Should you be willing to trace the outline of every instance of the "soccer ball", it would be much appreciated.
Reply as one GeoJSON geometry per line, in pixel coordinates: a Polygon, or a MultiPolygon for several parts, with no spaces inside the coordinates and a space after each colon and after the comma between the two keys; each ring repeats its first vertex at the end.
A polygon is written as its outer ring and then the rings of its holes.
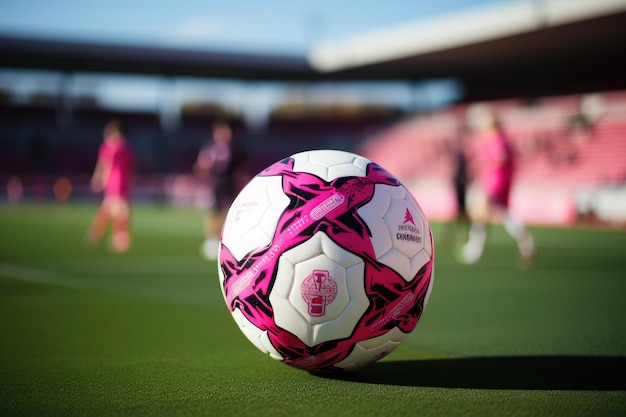
{"type": "Polygon", "coordinates": [[[427,303],[433,285],[434,247],[430,226],[414,197],[395,177],[370,160],[352,153],[333,150],[315,150],[295,154],[266,168],[250,181],[233,201],[223,225],[219,253],[219,274],[223,295],[230,312],[243,333],[257,348],[271,357],[294,367],[316,372],[351,370],[373,363],[394,350],[413,331],[427,303]]]}

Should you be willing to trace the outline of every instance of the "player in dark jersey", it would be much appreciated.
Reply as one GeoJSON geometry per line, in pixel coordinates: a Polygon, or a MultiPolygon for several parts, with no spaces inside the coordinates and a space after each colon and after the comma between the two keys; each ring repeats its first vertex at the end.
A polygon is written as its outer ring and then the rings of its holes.
{"type": "Polygon", "coordinates": [[[235,171],[238,160],[234,144],[232,130],[228,123],[221,121],[214,123],[212,140],[199,151],[194,170],[197,175],[208,179],[209,185],[213,189],[212,199],[204,219],[204,230],[205,240],[201,248],[201,252],[207,259],[217,259],[221,228],[227,212],[234,198],[236,190],[235,177],[235,171]]]}

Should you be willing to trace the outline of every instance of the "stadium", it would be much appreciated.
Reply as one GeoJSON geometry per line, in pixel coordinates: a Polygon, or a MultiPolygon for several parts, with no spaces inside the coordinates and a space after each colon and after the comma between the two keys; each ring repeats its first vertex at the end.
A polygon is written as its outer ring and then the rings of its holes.
{"type": "Polygon", "coordinates": [[[626,414],[626,309],[623,302],[626,235],[626,63],[626,3],[616,0],[594,2],[545,0],[540,11],[524,2],[510,2],[316,46],[305,56],[191,50],[0,35],[0,290],[2,319],[0,415],[319,415],[522,415],[581,416],[626,414]],[[388,357],[359,371],[328,377],[290,368],[260,355],[241,334],[224,306],[215,263],[199,256],[206,191],[193,173],[193,163],[215,120],[227,119],[247,154],[241,185],[270,164],[298,151],[325,148],[351,151],[367,157],[394,173],[413,192],[431,223],[436,247],[436,278],[430,302],[415,331],[388,357]],[[473,107],[481,105],[493,109],[509,132],[518,161],[510,208],[533,230],[539,253],[529,270],[515,267],[516,245],[497,224],[492,227],[483,259],[471,266],[458,263],[449,229],[456,215],[449,148],[473,107]],[[100,200],[89,185],[106,121],[122,119],[137,156],[131,223],[134,242],[129,253],[114,254],[106,246],[86,248],[83,237],[100,200]],[[129,85],[155,79],[162,97],[180,87],[200,92],[171,106],[132,109],[107,105],[88,88],[111,76],[127,77],[129,85]],[[287,92],[258,115],[246,108],[246,98],[269,85],[287,92]],[[19,94],[11,84],[35,73],[54,86],[19,94]],[[403,90],[404,104],[356,99],[363,89],[371,96],[384,96],[382,86],[403,90]],[[432,84],[448,93],[443,100],[429,95],[432,84]]]}

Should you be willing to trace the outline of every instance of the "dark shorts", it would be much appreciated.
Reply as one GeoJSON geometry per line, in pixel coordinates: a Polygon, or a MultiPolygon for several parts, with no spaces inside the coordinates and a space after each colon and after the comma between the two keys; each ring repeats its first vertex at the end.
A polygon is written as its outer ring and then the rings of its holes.
{"type": "Polygon", "coordinates": [[[231,181],[217,179],[214,184],[214,200],[212,210],[225,211],[229,209],[234,199],[233,185],[232,185],[231,181]]]}

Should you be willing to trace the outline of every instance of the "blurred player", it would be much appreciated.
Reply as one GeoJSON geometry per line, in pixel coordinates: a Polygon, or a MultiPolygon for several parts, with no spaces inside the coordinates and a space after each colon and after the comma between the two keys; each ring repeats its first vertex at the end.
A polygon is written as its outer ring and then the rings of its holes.
{"type": "Polygon", "coordinates": [[[466,199],[466,193],[468,178],[467,169],[467,158],[465,146],[465,142],[467,134],[465,125],[458,128],[458,133],[450,149],[450,153],[453,163],[454,170],[453,173],[453,186],[455,191],[456,211],[456,221],[465,221],[468,219],[466,199]]]}
{"type": "Polygon", "coordinates": [[[131,238],[129,228],[129,222],[131,182],[133,159],[133,154],[123,134],[122,127],[119,121],[113,119],[104,126],[104,140],[99,149],[97,161],[91,180],[91,187],[94,192],[103,192],[103,200],[87,232],[87,239],[90,244],[95,245],[101,243],[110,225],[112,229],[111,240],[112,249],[116,252],[127,252],[131,246],[131,238]]]}
{"type": "Polygon", "coordinates": [[[237,160],[233,139],[233,133],[231,127],[226,122],[218,121],[213,125],[212,140],[200,150],[194,168],[195,174],[202,178],[208,178],[213,191],[213,197],[204,219],[204,233],[205,239],[201,248],[202,256],[212,260],[217,259],[220,233],[227,212],[235,196],[235,171],[237,160]]]}
{"type": "Polygon", "coordinates": [[[466,263],[475,263],[481,258],[487,236],[487,226],[489,222],[496,222],[501,223],[510,236],[516,241],[520,255],[520,266],[530,266],[535,256],[535,246],[533,238],[522,222],[511,214],[509,208],[509,199],[514,173],[514,152],[500,123],[487,108],[477,107],[473,115],[473,124],[478,130],[476,159],[475,164],[477,180],[480,187],[482,200],[477,213],[473,216],[468,238],[461,251],[461,260],[466,263]]]}
{"type": "Polygon", "coordinates": [[[455,196],[455,214],[453,219],[448,223],[444,229],[444,241],[456,244],[459,242],[465,242],[469,219],[467,208],[466,198],[468,181],[468,164],[466,148],[466,139],[468,135],[468,128],[464,125],[460,125],[457,130],[456,135],[447,145],[446,150],[452,164],[452,170],[451,185],[454,190],[455,196]]]}

